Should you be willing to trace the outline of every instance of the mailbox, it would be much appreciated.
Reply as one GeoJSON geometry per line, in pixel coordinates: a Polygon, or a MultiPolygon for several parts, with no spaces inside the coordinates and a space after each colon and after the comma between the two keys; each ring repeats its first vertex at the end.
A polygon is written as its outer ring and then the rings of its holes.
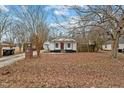
{"type": "Polygon", "coordinates": [[[32,47],[31,42],[28,42],[27,44],[27,48],[25,52],[25,58],[27,59],[31,59],[33,56],[33,51],[32,47]]]}

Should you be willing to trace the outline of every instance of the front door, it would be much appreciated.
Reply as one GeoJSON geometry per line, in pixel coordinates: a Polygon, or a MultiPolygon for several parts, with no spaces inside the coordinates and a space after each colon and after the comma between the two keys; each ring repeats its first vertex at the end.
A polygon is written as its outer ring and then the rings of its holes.
{"type": "Polygon", "coordinates": [[[61,50],[64,50],[64,44],[65,43],[61,42],[61,50]]]}

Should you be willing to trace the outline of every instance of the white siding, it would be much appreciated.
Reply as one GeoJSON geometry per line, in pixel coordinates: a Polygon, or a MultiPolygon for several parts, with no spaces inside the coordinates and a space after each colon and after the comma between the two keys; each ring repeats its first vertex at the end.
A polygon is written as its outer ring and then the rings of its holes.
{"type": "Polygon", "coordinates": [[[106,44],[108,45],[104,45],[102,46],[103,50],[111,50],[111,44],[106,44]]]}
{"type": "Polygon", "coordinates": [[[60,42],[54,42],[53,45],[54,50],[61,50],[60,42]],[[56,43],[58,43],[58,48],[56,48],[56,43]]]}
{"type": "Polygon", "coordinates": [[[77,50],[77,44],[74,42],[65,42],[64,45],[64,49],[67,50],[77,50]],[[68,43],[72,44],[70,46],[70,48],[68,48],[68,43]]]}
{"type": "Polygon", "coordinates": [[[54,43],[50,43],[49,49],[52,51],[53,49],[54,51],[54,43]]]}
{"type": "Polygon", "coordinates": [[[77,43],[73,43],[73,50],[75,50],[76,52],[77,48],[77,43]]]}
{"type": "MultiPolygon", "coordinates": [[[[102,46],[103,50],[111,50],[111,44],[106,44],[108,45],[104,45],[102,46]]],[[[119,49],[123,49],[124,48],[124,44],[119,44],[119,49]]]]}
{"type": "Polygon", "coordinates": [[[64,50],[72,50],[73,48],[73,43],[71,42],[65,42],[64,45],[64,50]],[[70,43],[70,48],[68,47],[68,43],[70,43]]]}
{"type": "MultiPolygon", "coordinates": [[[[43,46],[45,50],[48,50],[48,48],[52,51],[57,50],[61,50],[61,42],[50,42],[48,43],[49,42],[45,43],[44,44],[43,46]],[[56,43],[58,43],[58,48],[56,48],[56,43]],[[48,45],[49,46],[46,45],[47,43],[48,45]]],[[[76,52],[77,48],[77,43],[75,42],[64,42],[64,50],[75,50],[76,52]],[[68,43],[70,43],[70,48],[68,47],[68,43]]]]}
{"type": "Polygon", "coordinates": [[[50,50],[50,43],[49,42],[45,42],[43,45],[44,50],[48,51],[48,47],[50,50]]]}
{"type": "Polygon", "coordinates": [[[75,42],[65,42],[64,45],[64,50],[77,50],[77,44],[75,42]],[[69,43],[71,44],[69,49],[68,44],[69,43]]]}
{"type": "Polygon", "coordinates": [[[124,44],[119,44],[119,49],[124,49],[124,44]]]}

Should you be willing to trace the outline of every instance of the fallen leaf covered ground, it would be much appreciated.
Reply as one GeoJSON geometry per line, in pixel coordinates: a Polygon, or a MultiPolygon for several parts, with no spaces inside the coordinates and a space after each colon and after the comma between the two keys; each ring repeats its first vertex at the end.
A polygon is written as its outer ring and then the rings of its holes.
{"type": "Polygon", "coordinates": [[[42,87],[65,87],[63,88],[72,87],[70,88],[74,87],[78,88],[87,87],[124,87],[124,54],[120,55],[119,56],[118,60],[117,60],[113,62],[113,61],[110,56],[110,53],[105,52],[102,52],[98,53],[42,53],[40,57],[41,58],[38,58],[36,57],[31,60],[22,60],[15,63],[9,66],[4,67],[0,69],[0,87],[32,87],[30,88],[35,87],[35,88],[42,87]]]}

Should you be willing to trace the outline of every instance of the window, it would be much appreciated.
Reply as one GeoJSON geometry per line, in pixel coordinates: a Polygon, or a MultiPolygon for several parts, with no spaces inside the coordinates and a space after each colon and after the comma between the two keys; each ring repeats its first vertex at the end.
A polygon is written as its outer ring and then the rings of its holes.
{"type": "Polygon", "coordinates": [[[58,43],[55,43],[55,47],[58,48],[58,43]]]}
{"type": "Polygon", "coordinates": [[[71,46],[70,42],[69,44],[68,42],[68,48],[72,47],[71,46]]]}

